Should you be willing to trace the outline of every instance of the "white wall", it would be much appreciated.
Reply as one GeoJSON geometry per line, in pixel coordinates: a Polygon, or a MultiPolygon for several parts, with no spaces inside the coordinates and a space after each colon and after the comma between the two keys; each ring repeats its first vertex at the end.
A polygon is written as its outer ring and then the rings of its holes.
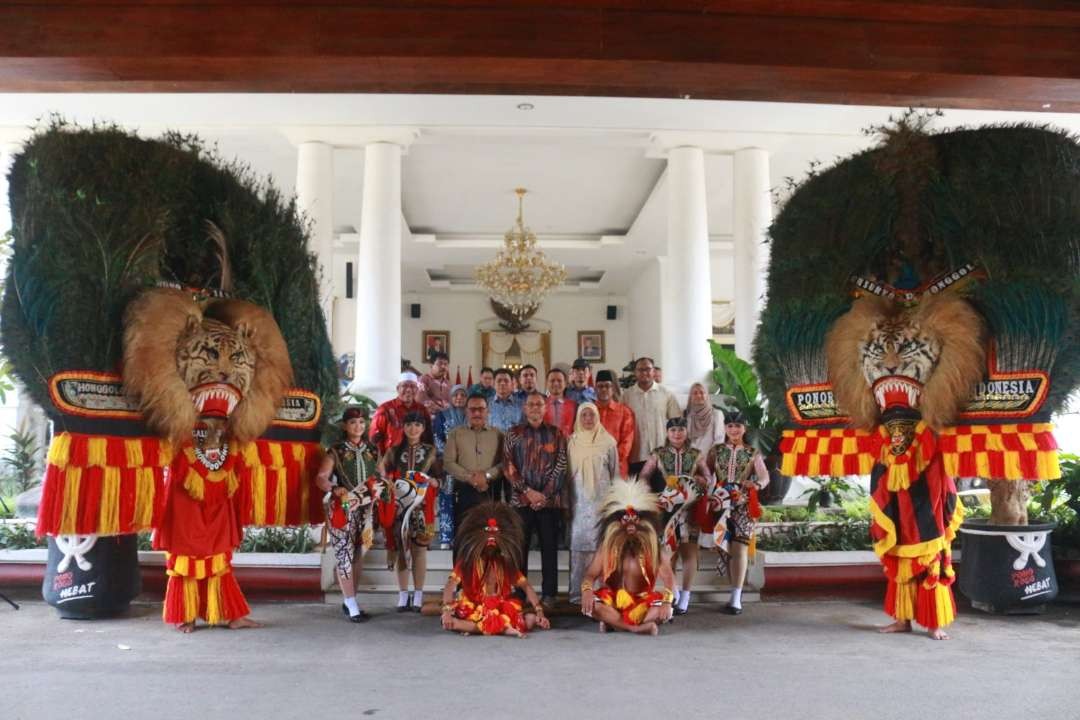
{"type": "MultiPolygon", "coordinates": [[[[402,332],[403,356],[411,360],[419,369],[423,369],[422,332],[426,330],[450,331],[451,375],[460,364],[463,379],[472,364],[475,381],[482,365],[480,334],[477,329],[478,323],[495,318],[487,299],[481,294],[451,291],[440,293],[407,293],[397,311],[401,312],[403,320],[402,332]],[[416,320],[407,316],[409,303],[420,303],[422,317],[416,320]]],[[[545,300],[535,319],[549,322],[552,329],[551,348],[552,363],[571,363],[577,356],[577,334],[578,330],[605,331],[605,363],[595,365],[594,370],[604,368],[620,369],[630,358],[628,310],[626,297],[558,293],[545,300]],[[617,306],[617,320],[606,320],[606,308],[609,304],[617,306]]],[[[352,351],[355,332],[355,309],[353,301],[339,298],[335,302],[333,343],[337,355],[352,351]]]]}

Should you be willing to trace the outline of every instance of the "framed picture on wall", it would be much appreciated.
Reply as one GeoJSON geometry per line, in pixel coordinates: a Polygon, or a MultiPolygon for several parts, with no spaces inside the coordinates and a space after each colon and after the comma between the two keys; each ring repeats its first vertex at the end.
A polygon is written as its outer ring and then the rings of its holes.
{"type": "Polygon", "coordinates": [[[422,344],[424,355],[424,362],[430,364],[434,355],[441,352],[449,356],[450,352],[450,335],[449,331],[441,330],[426,330],[422,332],[422,344]]]}
{"type": "Polygon", "coordinates": [[[578,331],[578,356],[592,362],[600,363],[605,362],[605,335],[604,331],[578,331]]]}

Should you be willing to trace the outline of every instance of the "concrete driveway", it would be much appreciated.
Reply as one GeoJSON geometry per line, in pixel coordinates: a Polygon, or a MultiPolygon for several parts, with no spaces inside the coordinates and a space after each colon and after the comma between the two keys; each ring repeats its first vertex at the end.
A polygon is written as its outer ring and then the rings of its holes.
{"type": "Polygon", "coordinates": [[[595,633],[595,625],[579,617],[556,617],[555,629],[523,639],[466,638],[440,631],[438,618],[395,614],[391,608],[371,608],[376,617],[362,626],[344,622],[338,607],[322,604],[257,604],[253,616],[267,623],[265,630],[202,630],[186,638],[160,623],[160,605],[137,605],[128,618],[91,622],[61,621],[42,603],[26,603],[19,612],[0,605],[0,719],[121,718],[212,720],[219,718],[488,718],[549,719],[662,717],[666,720],[822,718],[1043,718],[1080,718],[1080,607],[1056,606],[1044,616],[1005,618],[965,611],[952,628],[953,641],[933,643],[922,634],[879,636],[873,628],[887,619],[873,604],[847,601],[754,602],[738,619],[720,614],[715,606],[698,607],[654,638],[595,633]]]}

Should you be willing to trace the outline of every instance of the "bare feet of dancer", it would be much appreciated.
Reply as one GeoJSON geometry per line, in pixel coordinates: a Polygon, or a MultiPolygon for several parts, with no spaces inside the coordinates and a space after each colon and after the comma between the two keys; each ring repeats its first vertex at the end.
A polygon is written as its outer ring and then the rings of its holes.
{"type": "Polygon", "coordinates": [[[949,640],[950,636],[947,634],[943,628],[928,629],[928,635],[931,639],[936,640],[949,640]]]}
{"type": "Polygon", "coordinates": [[[231,621],[227,626],[231,629],[239,629],[260,628],[264,626],[246,616],[231,621]]]}
{"type": "Polygon", "coordinates": [[[608,629],[606,623],[602,621],[598,623],[598,631],[601,633],[606,633],[608,629]]]}
{"type": "Polygon", "coordinates": [[[183,634],[189,634],[195,631],[195,625],[192,621],[192,623],[183,623],[176,625],[176,630],[183,634]]]}
{"type": "Polygon", "coordinates": [[[658,635],[659,631],[659,628],[656,622],[650,621],[634,627],[632,631],[638,634],[648,634],[654,636],[658,635]]]}
{"type": "Polygon", "coordinates": [[[887,634],[890,633],[900,633],[911,632],[912,629],[910,621],[904,620],[899,620],[891,624],[878,628],[878,632],[887,634]]]}

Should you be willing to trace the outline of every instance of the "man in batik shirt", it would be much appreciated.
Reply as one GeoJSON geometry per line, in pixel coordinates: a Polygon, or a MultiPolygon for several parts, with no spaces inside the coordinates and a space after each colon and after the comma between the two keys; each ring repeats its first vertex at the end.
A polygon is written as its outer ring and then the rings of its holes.
{"type": "MultiPolygon", "coordinates": [[[[525,548],[529,547],[534,533],[539,535],[542,567],[542,600],[547,606],[553,604],[557,591],[557,545],[565,500],[564,495],[567,471],[567,439],[559,429],[544,422],[545,398],[537,392],[527,398],[524,409],[525,422],[511,428],[506,434],[503,453],[504,475],[511,485],[511,504],[520,513],[525,529],[525,548]]],[[[522,572],[528,575],[527,553],[522,572]]]]}

